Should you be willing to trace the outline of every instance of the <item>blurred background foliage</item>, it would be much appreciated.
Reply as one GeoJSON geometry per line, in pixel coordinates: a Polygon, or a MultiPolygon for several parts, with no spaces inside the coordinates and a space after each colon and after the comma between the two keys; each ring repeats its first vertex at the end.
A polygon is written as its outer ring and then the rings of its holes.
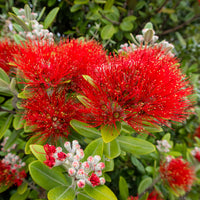
{"type": "MultiPolygon", "coordinates": [[[[98,40],[110,52],[120,48],[120,45],[131,41],[130,32],[134,35],[141,34],[140,32],[146,23],[150,21],[154,25],[154,29],[160,40],[166,40],[174,44],[175,48],[174,52],[180,60],[182,69],[190,79],[194,89],[195,93],[192,98],[196,100],[194,114],[183,124],[175,123],[172,128],[164,128],[164,132],[155,134],[157,137],[147,136],[149,141],[155,144],[156,139],[161,139],[168,131],[171,135],[171,140],[174,141],[175,150],[182,153],[183,158],[188,158],[187,151],[187,147],[194,146],[194,135],[196,130],[200,124],[200,82],[199,78],[200,70],[200,2],[196,0],[107,0],[15,0],[0,0],[0,10],[1,8],[0,23],[1,37],[7,37],[9,30],[8,26],[11,19],[7,13],[12,11],[12,7],[23,8],[25,4],[29,4],[33,11],[38,13],[45,7],[46,9],[41,21],[43,21],[49,12],[56,7],[60,8],[58,15],[49,29],[56,35],[57,42],[61,38],[85,38],[98,40]]],[[[158,160],[158,155],[154,153],[150,155],[141,157],[140,161],[136,158],[130,155],[122,154],[119,159],[115,159],[115,172],[110,174],[113,183],[109,185],[114,192],[118,194],[118,184],[119,174],[123,176],[129,184],[129,190],[132,195],[136,195],[137,191],[134,189],[138,184],[147,174],[153,176],[153,168],[158,160]]],[[[200,198],[199,194],[195,193],[200,189],[196,187],[190,194],[192,200],[200,198]]],[[[159,188],[163,193],[167,193],[163,188],[159,188]]]]}

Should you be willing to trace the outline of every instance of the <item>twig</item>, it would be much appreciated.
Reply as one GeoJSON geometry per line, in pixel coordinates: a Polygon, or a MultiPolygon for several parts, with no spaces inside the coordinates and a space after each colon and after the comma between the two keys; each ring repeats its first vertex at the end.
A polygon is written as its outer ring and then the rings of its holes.
{"type": "Polygon", "coordinates": [[[16,114],[16,112],[12,110],[8,110],[1,107],[0,108],[0,112],[7,112],[12,114],[16,114]]]}
{"type": "Polygon", "coordinates": [[[190,23],[195,20],[199,18],[200,16],[200,15],[197,15],[195,16],[189,20],[184,22],[184,23],[181,24],[173,28],[166,30],[163,32],[157,35],[165,35],[172,32],[176,31],[182,28],[190,23]]]}
{"type": "Polygon", "coordinates": [[[156,9],[155,13],[159,13],[162,9],[167,3],[169,0],[165,0],[165,2],[157,9],[156,9]]]}
{"type": "Polygon", "coordinates": [[[120,22],[114,21],[105,16],[100,10],[99,12],[102,17],[103,18],[115,25],[120,25],[120,22]]]}
{"type": "Polygon", "coordinates": [[[139,199],[147,192],[151,190],[152,190],[152,189],[157,182],[160,181],[161,177],[159,175],[157,178],[153,180],[152,184],[148,187],[141,193],[138,195],[138,199],[139,199]]]}

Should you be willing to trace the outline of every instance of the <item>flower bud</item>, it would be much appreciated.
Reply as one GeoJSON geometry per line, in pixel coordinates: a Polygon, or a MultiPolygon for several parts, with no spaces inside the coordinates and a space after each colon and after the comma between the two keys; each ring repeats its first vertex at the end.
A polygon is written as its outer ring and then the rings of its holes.
{"type": "Polygon", "coordinates": [[[69,168],[68,171],[69,176],[74,176],[76,172],[77,171],[73,168],[69,168]]]}
{"type": "Polygon", "coordinates": [[[81,179],[78,181],[77,182],[77,186],[80,188],[84,188],[85,186],[85,180],[81,179]]]}
{"type": "Polygon", "coordinates": [[[106,181],[105,180],[102,176],[100,179],[100,184],[103,185],[104,185],[106,181]]]}

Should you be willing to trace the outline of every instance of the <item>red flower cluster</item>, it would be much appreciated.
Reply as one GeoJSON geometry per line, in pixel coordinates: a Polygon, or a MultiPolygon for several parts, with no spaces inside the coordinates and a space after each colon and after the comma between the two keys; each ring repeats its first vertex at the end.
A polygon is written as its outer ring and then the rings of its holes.
{"type": "Polygon", "coordinates": [[[8,73],[10,71],[10,67],[9,62],[13,62],[12,61],[14,54],[18,52],[18,46],[14,43],[10,41],[6,40],[0,42],[0,68],[1,68],[8,73]]]}
{"type": "MultiPolygon", "coordinates": [[[[151,192],[148,197],[147,200],[163,200],[155,190],[151,192]]],[[[129,196],[127,200],[139,200],[139,198],[137,197],[129,196]]]]}
{"type": "Polygon", "coordinates": [[[195,178],[194,171],[194,169],[190,167],[190,164],[186,161],[185,161],[181,158],[173,158],[167,162],[161,163],[160,168],[160,173],[162,180],[170,186],[174,191],[181,190],[188,191],[190,190],[195,178]]]}
{"type": "Polygon", "coordinates": [[[81,117],[81,114],[78,114],[75,109],[77,106],[77,104],[72,98],[67,97],[67,94],[65,90],[62,91],[58,90],[49,90],[49,94],[44,90],[39,90],[31,97],[24,101],[22,105],[25,109],[25,114],[24,118],[27,120],[27,124],[31,126],[36,125],[34,130],[40,137],[40,138],[45,140],[58,138],[60,136],[67,137],[69,130],[69,123],[73,118],[77,118],[81,117]]]}
{"type": "Polygon", "coordinates": [[[11,164],[7,164],[1,161],[0,162],[0,185],[5,185],[9,187],[10,186],[14,184],[18,186],[20,186],[22,184],[23,180],[26,176],[25,170],[20,170],[20,171],[17,169],[12,169],[11,164]]]}
{"type": "Polygon", "coordinates": [[[90,181],[93,187],[100,185],[100,179],[96,174],[92,173],[90,177],[89,176],[88,181],[90,181]]]}
{"type": "Polygon", "coordinates": [[[109,64],[102,65],[96,73],[92,75],[93,83],[87,83],[86,81],[82,83],[82,95],[85,97],[84,100],[87,107],[83,110],[80,111],[86,113],[91,117],[86,119],[86,122],[91,123],[97,126],[104,124],[112,125],[119,121],[124,121],[138,131],[143,131],[143,122],[149,122],[152,124],[167,124],[169,120],[176,121],[183,121],[190,114],[187,110],[192,106],[187,97],[192,93],[192,89],[188,84],[188,82],[185,77],[181,73],[177,60],[167,55],[160,49],[156,47],[152,48],[140,48],[129,54],[126,57],[122,55],[116,58],[110,60],[109,64]]]}
{"type": "Polygon", "coordinates": [[[55,165],[55,158],[53,156],[54,153],[56,153],[56,147],[53,145],[46,144],[45,146],[44,144],[44,148],[46,155],[46,160],[44,161],[44,165],[45,164],[51,168],[52,167],[55,165]]]}

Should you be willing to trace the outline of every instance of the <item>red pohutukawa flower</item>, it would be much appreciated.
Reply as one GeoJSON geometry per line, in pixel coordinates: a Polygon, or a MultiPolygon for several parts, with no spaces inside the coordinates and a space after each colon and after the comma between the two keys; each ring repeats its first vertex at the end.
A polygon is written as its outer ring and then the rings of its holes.
{"type": "Polygon", "coordinates": [[[92,173],[90,177],[88,179],[91,183],[93,187],[100,185],[100,179],[96,174],[92,173]]]}
{"type": "Polygon", "coordinates": [[[26,176],[26,174],[24,170],[20,170],[12,168],[11,164],[7,164],[3,162],[2,161],[1,159],[0,162],[0,185],[4,185],[9,187],[14,184],[18,186],[20,186],[22,184],[23,180],[26,176]]]}
{"type": "Polygon", "coordinates": [[[182,190],[186,192],[190,190],[195,178],[195,175],[194,170],[187,161],[185,161],[181,158],[171,158],[164,162],[160,164],[160,175],[163,181],[170,186],[173,190],[177,192],[180,190],[182,190]]]}
{"type": "Polygon", "coordinates": [[[76,90],[77,90],[78,84],[82,79],[82,75],[91,74],[96,68],[98,66],[102,64],[107,62],[107,58],[106,51],[104,51],[102,45],[98,44],[97,42],[93,40],[88,41],[70,40],[72,41],[68,40],[60,44],[59,51],[63,53],[64,52],[66,56],[65,59],[66,65],[70,67],[71,70],[72,68],[72,79],[70,83],[71,85],[71,89],[76,90]]]}
{"type": "Polygon", "coordinates": [[[8,73],[9,72],[11,67],[9,63],[12,62],[13,56],[17,51],[18,46],[15,43],[8,40],[5,40],[0,42],[0,68],[1,68],[8,73]]]}
{"type": "Polygon", "coordinates": [[[167,124],[169,120],[180,122],[187,118],[190,113],[188,110],[192,105],[186,96],[192,94],[192,89],[185,77],[181,72],[177,60],[167,55],[160,49],[155,47],[153,48],[140,48],[131,53],[126,56],[121,55],[117,58],[112,59],[109,64],[105,64],[100,67],[97,73],[92,74],[93,83],[84,82],[82,82],[82,95],[85,97],[81,97],[86,105],[85,109],[81,112],[88,113],[90,117],[85,121],[97,126],[102,125],[112,125],[119,121],[124,121],[138,131],[143,131],[143,122],[149,122],[152,124],[167,124]]]}
{"type": "Polygon", "coordinates": [[[34,96],[25,100],[22,104],[25,110],[24,118],[26,119],[27,125],[34,126],[34,131],[40,138],[45,140],[50,139],[54,139],[60,136],[67,137],[69,130],[69,123],[72,119],[81,117],[81,114],[76,112],[75,108],[82,105],[75,103],[74,99],[68,97],[65,90],[48,90],[48,95],[45,90],[38,90],[37,93],[35,92],[34,96]]]}
{"type": "Polygon", "coordinates": [[[41,87],[47,88],[54,87],[60,84],[63,84],[70,80],[71,76],[71,70],[65,61],[65,52],[57,51],[59,50],[59,46],[52,43],[46,42],[39,42],[37,41],[33,42],[29,41],[24,44],[19,48],[19,52],[15,57],[15,64],[18,69],[22,72],[22,78],[25,78],[27,84],[35,88],[43,88],[41,87]]]}

